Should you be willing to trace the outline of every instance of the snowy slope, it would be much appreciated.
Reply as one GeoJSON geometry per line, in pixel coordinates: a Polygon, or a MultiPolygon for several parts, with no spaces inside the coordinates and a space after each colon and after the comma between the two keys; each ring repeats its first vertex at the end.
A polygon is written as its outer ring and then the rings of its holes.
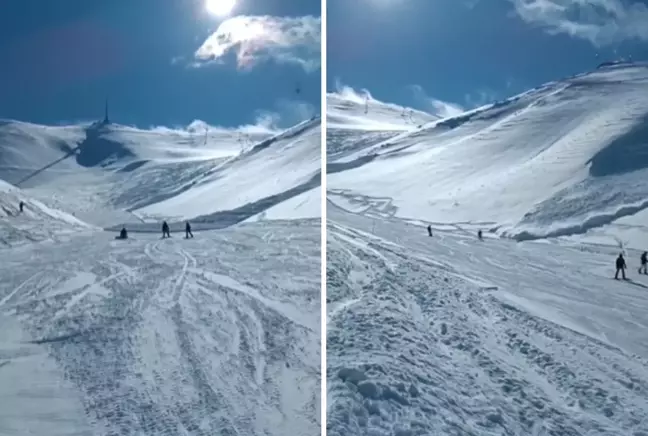
{"type": "Polygon", "coordinates": [[[34,242],[54,239],[82,231],[91,231],[95,228],[66,213],[48,207],[39,201],[31,198],[19,189],[5,182],[0,179],[0,246],[12,246],[27,242],[34,242]],[[24,201],[24,211],[20,212],[19,204],[24,201]]]}
{"type": "Polygon", "coordinates": [[[160,128],[143,130],[123,126],[94,124],[56,128],[17,122],[0,124],[0,180],[0,201],[0,239],[5,246],[0,265],[0,434],[77,435],[314,435],[320,431],[320,291],[319,118],[281,132],[250,134],[239,142],[239,132],[218,131],[203,135],[160,128]],[[172,238],[160,239],[160,220],[169,219],[172,238]],[[194,239],[184,239],[184,217],[192,220],[194,239]],[[126,241],[113,239],[124,222],[130,234],[126,241]],[[18,211],[20,201],[26,201],[25,212],[18,211]]]}
{"type": "MultiPolygon", "coordinates": [[[[321,134],[320,119],[316,118],[305,122],[259,144],[205,175],[193,188],[166,200],[137,210],[137,214],[145,216],[170,216],[169,210],[182,211],[180,219],[191,218],[202,221],[218,218],[218,212],[229,211],[250,216],[314,188],[320,185],[321,150],[320,143],[321,134]]],[[[319,216],[319,205],[311,211],[311,217],[319,216]]],[[[314,190],[314,196],[320,190],[314,190]]]]}
{"type": "MultiPolygon", "coordinates": [[[[220,129],[204,133],[163,129],[142,130],[124,126],[95,124],[61,127],[39,126],[21,122],[5,121],[0,124],[0,178],[29,191],[31,195],[51,206],[71,213],[88,222],[105,227],[119,223],[200,218],[203,222],[215,213],[233,211],[226,219],[226,225],[242,221],[300,193],[319,184],[319,165],[314,165],[320,149],[319,122],[318,118],[283,132],[242,132],[220,129]]],[[[308,217],[319,217],[319,208],[312,208],[308,217]]],[[[291,218],[289,209],[284,208],[285,214],[280,218],[291,218]]]]}
{"type": "Polygon", "coordinates": [[[44,434],[141,435],[313,435],[319,433],[320,327],[320,241],[318,220],[244,225],[215,232],[201,232],[192,241],[179,238],[161,240],[158,235],[139,234],[129,241],[117,241],[100,234],[81,236],[52,245],[26,246],[5,251],[0,266],[0,322],[3,332],[0,344],[0,432],[4,435],[44,434]]]}
{"type": "Polygon", "coordinates": [[[436,222],[474,222],[520,240],[556,236],[580,234],[643,210],[648,204],[648,158],[646,121],[648,117],[648,66],[640,63],[599,68],[594,72],[547,84],[511,99],[477,109],[459,116],[433,122],[412,131],[404,132],[378,142],[366,141],[366,132],[353,137],[345,128],[340,135],[333,128],[329,142],[328,188],[332,191],[331,200],[347,202],[362,196],[383,206],[373,209],[376,213],[436,222]],[[338,136],[343,136],[344,144],[337,142],[338,136]],[[340,148],[351,151],[339,154],[340,148]]]}
{"type": "Polygon", "coordinates": [[[380,101],[368,96],[361,97],[351,91],[341,91],[327,94],[327,126],[338,129],[407,131],[419,125],[440,119],[440,118],[428,113],[394,104],[380,101]]]}
{"type": "Polygon", "coordinates": [[[379,139],[380,129],[353,132],[345,128],[333,128],[328,136],[327,361],[328,435],[375,435],[648,436],[648,276],[637,274],[639,254],[648,247],[645,203],[648,199],[648,130],[648,65],[604,66],[595,72],[547,84],[511,99],[379,139]],[[629,281],[614,281],[614,260],[621,250],[627,257],[629,281]],[[491,230],[481,242],[476,238],[476,229],[491,230]],[[432,225],[433,237],[429,238],[425,226],[432,225]]]}
{"type": "Polygon", "coordinates": [[[613,281],[615,248],[587,244],[569,245],[487,238],[482,242],[459,225],[434,227],[434,238],[429,238],[424,228],[396,219],[375,218],[342,211],[330,203],[328,207],[327,336],[328,435],[414,435],[473,436],[493,435],[644,436],[648,430],[648,277],[636,275],[638,252],[628,252],[631,282],[613,281]]]}

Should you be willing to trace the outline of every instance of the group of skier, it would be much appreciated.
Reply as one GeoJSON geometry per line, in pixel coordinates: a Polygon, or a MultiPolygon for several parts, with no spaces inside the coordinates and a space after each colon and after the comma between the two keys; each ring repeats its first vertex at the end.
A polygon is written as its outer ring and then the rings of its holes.
{"type": "MultiPolygon", "coordinates": [[[[169,225],[166,221],[163,221],[162,226],[162,237],[163,239],[171,237],[169,225]]],[[[187,221],[185,224],[185,239],[193,238],[194,236],[192,232],[190,223],[187,221]]],[[[119,236],[116,237],[116,239],[128,239],[128,233],[125,227],[122,227],[119,236]]]]}
{"type": "MultiPolygon", "coordinates": [[[[620,272],[622,276],[622,279],[627,280],[625,272],[627,265],[623,256],[623,253],[620,253],[616,260],[616,268],[615,279],[619,280],[618,277],[620,272]]],[[[648,275],[648,252],[644,251],[640,258],[640,266],[637,273],[641,274],[648,275]]]]}

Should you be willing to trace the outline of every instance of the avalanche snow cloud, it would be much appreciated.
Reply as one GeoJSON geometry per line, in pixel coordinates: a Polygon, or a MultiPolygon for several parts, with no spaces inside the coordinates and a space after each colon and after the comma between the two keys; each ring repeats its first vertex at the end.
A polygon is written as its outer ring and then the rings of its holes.
{"type": "MultiPolygon", "coordinates": [[[[646,234],[646,228],[634,225],[632,234],[618,221],[640,217],[648,194],[645,154],[648,70],[645,65],[614,65],[580,76],[545,85],[514,98],[453,117],[400,129],[366,129],[370,121],[357,122],[357,117],[372,118],[372,110],[359,112],[351,104],[341,105],[339,95],[329,101],[339,111],[350,111],[356,118],[336,116],[337,125],[328,133],[327,286],[327,426],[330,435],[466,435],[645,436],[648,432],[648,276],[637,275],[640,250],[629,249],[629,235],[646,234]],[[614,281],[614,258],[623,250],[629,266],[627,281],[614,281]],[[481,241],[476,237],[477,229],[490,230],[481,241]],[[582,235],[578,237],[545,239],[554,235],[582,235]],[[595,229],[608,239],[591,237],[595,229]],[[432,226],[433,236],[429,237],[425,227],[432,226]]],[[[378,116],[391,126],[397,124],[400,111],[381,106],[378,116]]]]}
{"type": "Polygon", "coordinates": [[[148,131],[110,124],[52,127],[4,120],[0,126],[0,179],[0,241],[4,247],[0,286],[0,433],[10,435],[38,434],[59,435],[313,435],[320,430],[320,250],[319,187],[319,118],[315,118],[278,134],[217,131],[207,135],[157,129],[148,131]],[[160,240],[160,220],[170,221],[172,238],[160,240]],[[183,239],[184,219],[193,222],[194,239],[183,239]],[[113,239],[123,224],[130,231],[128,240],[113,239]]]}

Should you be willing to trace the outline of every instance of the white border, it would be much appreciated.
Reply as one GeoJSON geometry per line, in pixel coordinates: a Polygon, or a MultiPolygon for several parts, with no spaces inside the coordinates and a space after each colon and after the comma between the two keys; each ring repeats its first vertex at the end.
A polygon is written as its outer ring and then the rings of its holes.
{"type": "Polygon", "coordinates": [[[321,112],[321,222],[321,291],[320,295],[321,301],[321,359],[320,378],[321,389],[320,398],[321,416],[320,423],[322,436],[326,436],[327,420],[327,389],[326,328],[327,311],[326,298],[326,250],[327,244],[326,221],[326,181],[327,156],[326,153],[326,128],[327,124],[326,111],[326,83],[327,61],[327,21],[326,0],[321,0],[321,47],[320,51],[321,61],[321,112]]]}

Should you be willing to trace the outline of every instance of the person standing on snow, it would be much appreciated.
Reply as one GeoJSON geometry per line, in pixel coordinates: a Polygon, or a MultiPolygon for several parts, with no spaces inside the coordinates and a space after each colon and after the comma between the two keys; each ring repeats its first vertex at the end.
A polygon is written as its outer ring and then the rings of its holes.
{"type": "Polygon", "coordinates": [[[428,225],[427,228],[428,233],[431,238],[433,235],[431,225],[428,225]]]}
{"type": "Polygon", "coordinates": [[[481,228],[479,231],[478,229],[478,238],[479,240],[483,240],[483,236],[481,228]]]}
{"type": "Polygon", "coordinates": [[[24,202],[22,201],[20,201],[19,205],[19,209],[21,213],[23,212],[24,208],[24,202]]]}
{"type": "Polygon", "coordinates": [[[185,226],[186,238],[186,239],[191,238],[193,238],[193,235],[191,231],[191,226],[189,222],[187,221],[185,226]]]}
{"type": "Polygon", "coordinates": [[[171,237],[168,223],[165,220],[162,225],[163,238],[168,237],[170,238],[171,237]]]}
{"type": "Polygon", "coordinates": [[[641,256],[640,261],[641,265],[639,269],[639,273],[641,274],[643,270],[643,274],[648,274],[648,270],[647,269],[648,265],[648,261],[647,256],[648,258],[648,252],[644,251],[641,256]]]}
{"type": "Polygon", "coordinates": [[[626,264],[622,253],[617,257],[616,262],[616,268],[615,279],[619,280],[618,279],[619,272],[621,271],[623,280],[626,280],[625,270],[626,268],[626,264]]]}

